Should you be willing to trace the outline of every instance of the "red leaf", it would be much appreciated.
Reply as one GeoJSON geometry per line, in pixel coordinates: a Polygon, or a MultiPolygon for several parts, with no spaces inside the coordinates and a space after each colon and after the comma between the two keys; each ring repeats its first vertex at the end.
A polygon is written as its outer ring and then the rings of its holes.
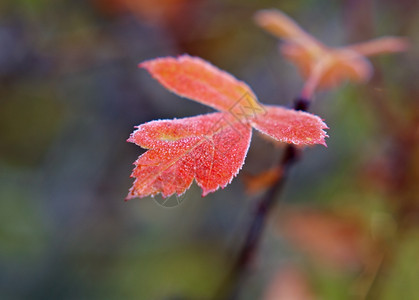
{"type": "Polygon", "coordinates": [[[154,121],[141,125],[131,136],[128,141],[135,143],[142,147],[150,149],[135,162],[136,167],[133,172],[132,176],[137,178],[127,198],[140,197],[161,193],[163,197],[167,197],[175,193],[181,195],[189,188],[194,178],[203,191],[203,196],[216,190],[220,187],[224,188],[241,169],[250,143],[251,133],[251,127],[242,123],[230,115],[223,113],[215,113],[176,120],[166,120],[154,121]]]}
{"type": "Polygon", "coordinates": [[[318,130],[328,128],[324,122],[319,117],[305,112],[292,110],[276,106],[264,106],[266,113],[263,117],[255,118],[250,121],[253,127],[263,133],[268,135],[277,140],[282,142],[291,143],[298,145],[303,145],[322,144],[326,146],[325,141],[326,133],[322,130],[318,130]]]}
{"type": "Polygon", "coordinates": [[[369,238],[366,226],[358,216],[349,214],[341,215],[331,212],[308,209],[290,209],[284,213],[279,222],[279,227],[283,235],[295,246],[307,254],[314,260],[328,266],[343,269],[355,270],[366,264],[370,259],[373,252],[374,245],[369,238]]]}
{"type": "Polygon", "coordinates": [[[316,76],[316,88],[330,88],[338,85],[347,80],[358,82],[364,82],[369,79],[372,73],[372,66],[365,56],[405,51],[409,46],[407,40],[403,38],[391,37],[385,37],[349,46],[338,48],[328,47],[308,33],[289,17],[280,11],[275,9],[258,11],[255,15],[255,20],[258,25],[274,35],[284,40],[284,42],[281,46],[281,50],[285,57],[297,65],[303,76],[308,79],[314,76],[316,76]]]}
{"type": "Polygon", "coordinates": [[[259,103],[250,88],[245,84],[201,59],[185,55],[178,58],[161,58],[144,62],[140,66],[145,67],[163,86],[180,95],[216,108],[223,112],[181,119],[153,121],[139,126],[128,140],[144,148],[150,149],[136,160],[132,177],[136,178],[127,198],[140,197],[161,193],[164,198],[174,194],[181,195],[189,188],[194,178],[203,191],[203,196],[227,185],[242,167],[249,146],[251,135],[251,126],[280,141],[302,145],[325,144],[326,133],[322,130],[327,128],[320,118],[310,114],[279,107],[265,106],[259,103]]]}
{"type": "Polygon", "coordinates": [[[280,270],[274,275],[273,279],[269,285],[264,297],[262,298],[265,300],[311,300],[316,299],[315,295],[307,277],[304,273],[295,266],[290,265],[283,267],[282,265],[280,270]]]}
{"type": "Polygon", "coordinates": [[[224,111],[228,110],[232,107],[245,96],[253,103],[257,103],[257,99],[252,90],[245,83],[238,80],[228,73],[223,71],[208,63],[200,58],[184,55],[177,58],[168,57],[166,58],[159,58],[143,62],[138,65],[148,70],[152,75],[158,81],[169,90],[179,95],[212,107],[218,110],[224,111]]]}

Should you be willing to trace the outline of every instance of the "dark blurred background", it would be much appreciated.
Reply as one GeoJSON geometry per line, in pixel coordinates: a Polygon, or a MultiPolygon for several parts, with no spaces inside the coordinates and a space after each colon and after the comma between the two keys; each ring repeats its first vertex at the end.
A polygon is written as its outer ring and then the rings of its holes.
{"type": "Polygon", "coordinates": [[[254,24],[252,17],[258,9],[277,8],[287,13],[311,33],[330,46],[337,46],[385,35],[406,35],[413,45],[407,53],[374,58],[375,76],[367,85],[349,85],[318,93],[311,111],[323,117],[330,128],[327,148],[319,146],[306,149],[302,160],[293,170],[278,207],[271,216],[255,266],[242,289],[240,299],[280,299],[285,292],[305,291],[306,299],[414,299],[418,295],[419,267],[418,199],[419,195],[419,68],[419,3],[414,0],[341,0],[337,1],[315,0],[252,1],[226,0],[3,0],[0,4],[0,299],[207,299],[215,292],[226,274],[233,253],[240,245],[255,197],[245,193],[242,175],[258,173],[273,165],[281,155],[278,147],[255,134],[244,168],[228,188],[202,198],[195,185],[181,197],[161,205],[161,200],[148,198],[123,201],[133,180],[129,177],[134,160],[144,150],[126,141],[134,126],[155,119],[181,117],[210,112],[209,108],[170,94],[136,65],[145,59],[186,53],[204,58],[248,83],[263,103],[289,105],[298,94],[303,82],[296,69],[278,54],[278,41],[254,24]]]}

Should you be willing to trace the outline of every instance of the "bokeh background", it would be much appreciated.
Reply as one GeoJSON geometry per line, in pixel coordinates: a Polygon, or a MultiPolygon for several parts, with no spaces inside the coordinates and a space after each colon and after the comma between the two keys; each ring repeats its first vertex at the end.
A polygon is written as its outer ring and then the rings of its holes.
{"type": "Polygon", "coordinates": [[[0,299],[209,299],[219,287],[240,244],[257,195],[246,194],[243,176],[260,172],[273,165],[280,157],[281,147],[255,135],[243,170],[228,188],[202,198],[196,185],[180,198],[175,197],[163,207],[161,200],[148,198],[123,202],[131,183],[132,162],[144,151],[126,141],[134,126],[155,119],[181,117],[210,112],[209,108],[170,94],[136,65],[145,59],[186,53],[202,57],[250,84],[262,102],[288,106],[298,94],[303,82],[296,69],[279,55],[277,40],[255,25],[251,16],[261,8],[278,8],[290,15],[311,33],[332,47],[384,35],[404,35],[413,45],[407,53],[374,58],[375,75],[367,85],[348,84],[333,90],[318,93],[311,111],[325,119],[330,128],[327,148],[320,146],[305,149],[303,158],[293,170],[277,207],[270,217],[258,257],[240,293],[240,299],[293,299],[290,295],[298,295],[305,299],[417,299],[419,276],[419,140],[419,3],[414,0],[315,0],[242,0],[2,0],[0,4],[0,299]]]}

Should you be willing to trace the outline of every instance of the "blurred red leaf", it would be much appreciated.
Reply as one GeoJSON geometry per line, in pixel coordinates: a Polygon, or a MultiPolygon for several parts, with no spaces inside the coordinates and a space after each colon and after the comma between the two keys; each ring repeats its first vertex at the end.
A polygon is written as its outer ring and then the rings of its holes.
{"type": "Polygon", "coordinates": [[[140,66],[148,70],[156,80],[172,92],[215,108],[222,112],[181,119],[153,121],[139,126],[128,140],[146,149],[150,149],[135,162],[136,166],[131,176],[136,179],[126,199],[161,193],[164,198],[173,194],[182,195],[195,179],[205,195],[227,185],[242,167],[250,142],[252,126],[276,140],[299,145],[325,144],[326,134],[323,129],[328,128],[319,117],[311,114],[279,107],[262,105],[248,86],[231,75],[215,67],[201,59],[184,55],[177,58],[160,58],[143,62],[140,66]]]}
{"type": "Polygon", "coordinates": [[[309,96],[316,88],[330,88],[339,85],[345,80],[349,80],[357,82],[363,82],[369,79],[372,72],[372,68],[365,56],[405,51],[408,46],[407,40],[403,38],[391,37],[385,37],[354,45],[338,48],[332,48],[326,46],[305,31],[296,23],[290,18],[279,10],[272,9],[268,10],[260,10],[255,16],[255,20],[257,24],[269,32],[285,41],[281,46],[281,50],[285,57],[297,65],[303,76],[308,79],[308,92],[309,96]]]}
{"type": "Polygon", "coordinates": [[[170,21],[183,11],[184,7],[189,0],[91,0],[99,10],[108,15],[120,14],[128,11],[135,15],[143,20],[153,23],[162,23],[170,21]]]}
{"type": "Polygon", "coordinates": [[[295,267],[291,266],[287,266],[280,269],[277,274],[275,274],[272,281],[269,285],[263,299],[266,300],[311,300],[316,298],[311,288],[305,275],[300,270],[295,267]]]}
{"type": "Polygon", "coordinates": [[[342,216],[327,212],[306,209],[298,211],[288,211],[282,216],[279,226],[280,230],[289,241],[316,261],[320,262],[332,267],[354,270],[365,265],[370,257],[373,244],[367,233],[366,228],[358,218],[354,216],[342,216]]]}
{"type": "Polygon", "coordinates": [[[257,193],[271,186],[275,182],[277,181],[280,176],[282,176],[282,169],[278,167],[273,167],[256,175],[250,174],[244,174],[243,179],[245,186],[246,192],[250,194],[257,193]]]}

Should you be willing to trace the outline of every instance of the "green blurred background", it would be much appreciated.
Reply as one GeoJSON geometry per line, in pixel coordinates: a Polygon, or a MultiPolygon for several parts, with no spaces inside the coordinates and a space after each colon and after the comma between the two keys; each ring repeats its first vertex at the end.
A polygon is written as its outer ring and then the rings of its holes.
{"type": "Polygon", "coordinates": [[[296,69],[278,54],[278,41],[254,24],[252,16],[259,9],[278,8],[290,15],[311,33],[330,46],[337,46],[385,35],[404,35],[413,45],[407,53],[373,58],[376,74],[367,85],[348,84],[335,90],[318,93],[311,111],[323,117],[330,128],[327,148],[319,146],[306,149],[300,163],[293,169],[279,205],[271,216],[257,260],[240,293],[240,299],[285,299],[272,292],[277,274],[286,277],[290,267],[305,279],[290,282],[298,289],[305,285],[313,299],[418,299],[419,267],[418,201],[419,195],[419,84],[419,2],[414,0],[341,0],[337,1],[315,0],[254,1],[224,0],[3,0],[0,4],[0,299],[208,299],[214,294],[227,272],[231,258],[240,245],[256,197],[244,193],[243,175],[263,171],[278,160],[281,149],[255,134],[244,168],[231,185],[202,199],[196,185],[167,208],[150,198],[123,201],[131,184],[132,163],[143,150],[126,141],[134,126],[155,119],[181,117],[210,112],[209,108],[170,94],[136,65],[145,59],[186,53],[204,58],[248,83],[262,102],[288,106],[298,94],[303,82],[296,69]],[[327,229],[340,227],[344,230],[330,233],[327,229]],[[300,217],[308,212],[313,218],[300,217]]]}

